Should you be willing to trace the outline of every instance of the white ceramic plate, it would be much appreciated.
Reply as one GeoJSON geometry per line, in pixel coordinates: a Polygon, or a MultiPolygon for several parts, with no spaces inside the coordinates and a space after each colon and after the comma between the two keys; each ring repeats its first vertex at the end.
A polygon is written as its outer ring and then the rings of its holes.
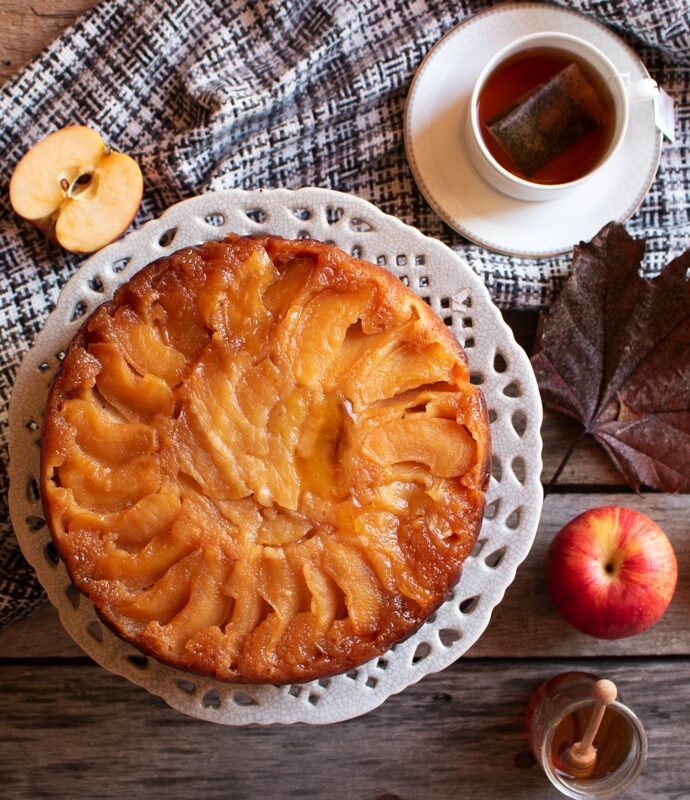
{"type": "Polygon", "coordinates": [[[362,199],[324,189],[280,190],[247,192],[235,190],[201,196],[175,205],[154,221],[89,258],[63,289],[56,308],[18,371],[10,406],[10,508],[16,536],[70,635],[97,663],[164,698],[172,707],[195,717],[223,724],[290,722],[330,723],[365,713],[428,673],[442,669],[458,658],[478,638],[531,546],[541,512],[541,404],[530,363],[490,299],[485,287],[464,261],[443,244],[385,214],[362,199]],[[390,650],[386,655],[342,676],[295,686],[236,686],[178,671],[146,657],[111,633],[97,618],[92,604],[71,585],[64,566],[55,556],[38,494],[40,428],[47,391],[63,352],[86,316],[113,294],[115,288],[152,260],[182,247],[221,237],[232,231],[243,234],[266,231],[292,238],[307,236],[331,243],[387,268],[429,301],[465,346],[475,381],[482,382],[491,416],[494,463],[486,517],[476,546],[451,597],[415,635],[390,650]]]}
{"type": "Polygon", "coordinates": [[[541,31],[558,31],[582,37],[605,53],[623,75],[629,75],[631,82],[650,76],[634,51],[603,25],[576,12],[559,7],[537,3],[499,6],[470,18],[449,32],[425,57],[410,88],[406,109],[405,140],[407,155],[415,180],[428,202],[444,221],[469,239],[489,249],[516,256],[543,257],[571,251],[575,243],[592,238],[609,220],[626,221],[638,208],[654,179],[661,154],[661,135],[655,125],[652,101],[632,105],[628,133],[618,152],[605,167],[566,196],[547,202],[524,202],[505,196],[484,182],[469,161],[464,142],[464,122],[472,89],[481,69],[493,55],[516,38],[541,31]]]}

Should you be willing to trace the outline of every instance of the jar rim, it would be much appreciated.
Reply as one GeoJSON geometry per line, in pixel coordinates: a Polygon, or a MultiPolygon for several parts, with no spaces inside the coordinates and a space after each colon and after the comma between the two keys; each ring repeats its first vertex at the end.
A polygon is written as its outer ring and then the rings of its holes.
{"type": "MultiPolygon", "coordinates": [[[[641,722],[635,713],[618,699],[608,706],[620,713],[629,723],[637,746],[637,751],[632,761],[626,766],[627,760],[618,768],[621,772],[625,767],[627,771],[620,776],[620,781],[613,786],[602,786],[598,789],[593,784],[589,787],[585,786],[580,790],[577,785],[568,781],[553,768],[550,756],[551,744],[557,728],[561,721],[567,716],[582,708],[594,705],[594,698],[584,698],[568,704],[553,720],[548,721],[541,745],[541,762],[546,775],[554,786],[563,794],[575,800],[584,800],[588,798],[597,798],[597,800],[605,800],[616,797],[629,788],[638,778],[646,762],[647,754],[647,737],[641,722]]],[[[609,783],[611,778],[616,775],[616,771],[598,780],[609,783]]]]}

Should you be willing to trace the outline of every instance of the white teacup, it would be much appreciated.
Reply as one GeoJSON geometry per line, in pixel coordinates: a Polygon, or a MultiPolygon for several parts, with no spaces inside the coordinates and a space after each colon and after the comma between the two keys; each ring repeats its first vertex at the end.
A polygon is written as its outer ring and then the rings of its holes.
{"type": "Polygon", "coordinates": [[[593,176],[614,156],[623,141],[628,127],[630,105],[636,102],[653,98],[660,91],[655,81],[649,78],[631,83],[626,75],[620,75],[611,61],[599,50],[584,40],[571,35],[557,32],[541,32],[519,38],[500,50],[483,68],[474,86],[466,119],[466,145],[470,159],[481,177],[492,186],[503,193],[520,200],[539,201],[555,199],[593,176]],[[609,90],[613,101],[614,127],[608,147],[596,165],[580,178],[565,183],[543,184],[519,177],[503,167],[491,154],[482,137],[478,109],[480,95],[488,79],[500,64],[518,53],[536,48],[547,48],[569,53],[595,71],[609,90]]]}

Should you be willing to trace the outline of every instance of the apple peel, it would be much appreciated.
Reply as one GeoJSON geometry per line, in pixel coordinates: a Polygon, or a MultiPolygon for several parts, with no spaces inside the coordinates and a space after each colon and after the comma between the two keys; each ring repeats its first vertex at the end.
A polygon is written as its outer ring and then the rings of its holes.
{"type": "Polygon", "coordinates": [[[97,250],[116,239],[131,223],[140,205],[143,192],[143,179],[138,163],[128,155],[111,151],[97,132],[85,126],[68,126],[49,135],[28,151],[16,166],[10,184],[10,201],[17,214],[44,232],[53,240],[70,252],[87,253],[97,250]]]}
{"type": "Polygon", "coordinates": [[[608,506],[591,509],[579,515],[562,528],[553,541],[547,556],[547,587],[552,601],[565,620],[576,629],[595,638],[616,639],[636,635],[655,625],[668,608],[675,591],[677,580],[677,561],[672,545],[663,530],[645,515],[628,508],[608,506]]]}

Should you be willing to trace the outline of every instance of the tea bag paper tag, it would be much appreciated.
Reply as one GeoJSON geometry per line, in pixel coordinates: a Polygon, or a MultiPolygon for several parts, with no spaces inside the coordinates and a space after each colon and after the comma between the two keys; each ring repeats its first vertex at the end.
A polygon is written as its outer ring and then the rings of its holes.
{"type": "Polygon", "coordinates": [[[655,124],[658,129],[670,143],[675,143],[675,117],[674,102],[671,96],[659,86],[659,92],[654,98],[654,106],[655,124]]]}

